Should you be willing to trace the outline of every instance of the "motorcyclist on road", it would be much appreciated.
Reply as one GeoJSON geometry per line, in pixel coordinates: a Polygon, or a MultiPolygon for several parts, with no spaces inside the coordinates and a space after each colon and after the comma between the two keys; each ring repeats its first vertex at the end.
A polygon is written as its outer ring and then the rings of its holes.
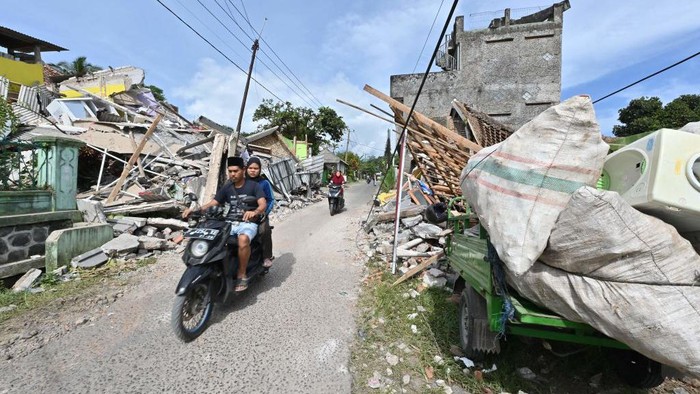
{"type": "Polygon", "coordinates": [[[259,225],[259,233],[261,237],[264,261],[263,265],[266,269],[272,266],[272,260],[274,259],[272,251],[272,242],[271,231],[269,223],[269,215],[275,203],[274,195],[273,193],[271,184],[265,176],[261,174],[261,162],[259,158],[255,156],[253,156],[248,159],[246,174],[247,178],[260,184],[264,192],[266,201],[265,218],[259,225]]]}
{"type": "MultiPolygon", "coordinates": [[[[254,181],[246,180],[245,175],[245,165],[242,157],[230,157],[227,162],[228,174],[231,182],[227,182],[215,195],[214,199],[200,207],[200,212],[212,207],[229,203],[230,207],[227,216],[227,220],[232,222],[231,235],[238,235],[238,254],[239,262],[235,292],[241,292],[248,288],[248,279],[246,275],[246,270],[251,252],[250,243],[258,231],[258,225],[255,220],[266,211],[266,201],[262,187],[254,181]],[[244,199],[249,196],[254,196],[257,202],[256,206],[245,206],[244,199]]],[[[189,207],[183,212],[182,217],[187,218],[192,211],[189,207]]]]}

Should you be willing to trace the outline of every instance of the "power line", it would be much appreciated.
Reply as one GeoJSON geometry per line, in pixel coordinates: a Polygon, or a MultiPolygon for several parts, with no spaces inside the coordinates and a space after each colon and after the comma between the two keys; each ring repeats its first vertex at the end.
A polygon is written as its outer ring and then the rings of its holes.
{"type": "Polygon", "coordinates": [[[444,2],[444,0],[441,0],[441,2],[437,12],[435,16],[425,40],[422,48],[413,69],[412,73],[415,73],[415,71],[417,67],[424,50],[431,34],[434,26],[438,17],[444,2]]]}
{"type": "Polygon", "coordinates": [[[606,95],[603,97],[592,102],[594,104],[629,88],[635,85],[655,76],[666,71],[683,63],[699,55],[700,52],[696,52],[696,53],[681,60],[673,64],[651,74],[645,77],[626,86],[606,95]]]}
{"type": "Polygon", "coordinates": [[[384,152],[383,151],[383,149],[381,149],[371,146],[359,143],[359,142],[352,140],[349,141],[357,146],[361,146],[364,147],[378,151],[384,152]]]}
{"type": "MultiPolygon", "coordinates": [[[[279,56],[274,50],[270,44],[266,42],[264,38],[260,37],[260,38],[267,46],[272,52],[275,56],[285,67],[295,78],[306,90],[319,104],[323,105],[323,103],[310,91],[296,75],[288,66],[279,56]]],[[[230,1],[232,0],[227,0],[239,14],[243,16],[242,12],[230,1]]],[[[255,29],[246,17],[246,21],[253,31],[260,36],[260,35],[255,29]]]]}
{"type": "MultiPolygon", "coordinates": [[[[198,3],[215,19],[242,45],[252,52],[245,43],[222,22],[201,0],[197,0],[198,3]]],[[[293,88],[284,80],[267,65],[262,59],[259,59],[259,62],[265,67],[286,86],[294,93],[301,98],[305,102],[313,107],[313,105],[303,97],[293,88]]],[[[226,10],[220,5],[219,6],[226,15],[226,10]]],[[[239,26],[235,19],[231,19],[239,26]]],[[[217,5],[220,4],[216,0],[217,5]]],[[[255,40],[251,38],[252,42],[255,40]]]]}
{"type": "MultiPolygon", "coordinates": [[[[156,0],[159,4],[165,8],[172,14],[181,22],[187,26],[191,30],[215,50],[242,72],[247,75],[248,73],[231,59],[217,47],[213,44],[195,29],[189,24],[180,17],[180,16],[167,6],[160,0],[156,0]]],[[[281,102],[283,102],[286,100],[283,100],[264,85],[257,80],[251,77],[253,81],[281,102]]]]}
{"type": "MultiPolygon", "coordinates": [[[[292,74],[302,86],[300,87],[269,55],[263,47],[259,50],[265,55],[267,59],[271,61],[284,76],[287,77],[290,82],[295,85],[297,89],[305,95],[309,100],[314,101],[323,107],[323,103],[319,101],[299,79],[292,71],[292,74]],[[305,92],[304,90],[308,91],[310,95],[305,92]]],[[[229,4],[241,15],[248,25],[270,49],[290,72],[291,72],[284,62],[279,58],[271,47],[254,28],[247,17],[229,0],[226,4],[228,8],[229,4]]],[[[245,30],[232,16],[227,14],[241,31],[247,36],[250,37],[245,30]]],[[[225,11],[218,0],[214,0],[219,7],[220,8],[225,11]]],[[[305,100],[303,100],[313,108],[314,105],[305,100]]],[[[298,95],[300,94],[294,92],[298,95]]]]}

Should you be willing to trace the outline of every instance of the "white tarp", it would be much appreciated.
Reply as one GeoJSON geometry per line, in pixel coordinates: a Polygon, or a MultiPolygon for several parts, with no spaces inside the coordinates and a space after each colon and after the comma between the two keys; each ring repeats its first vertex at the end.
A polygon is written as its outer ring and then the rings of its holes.
{"type": "Polygon", "coordinates": [[[688,241],[680,236],[674,227],[634,209],[616,193],[585,187],[577,191],[559,217],[551,234],[548,248],[530,270],[517,277],[510,275],[510,282],[521,295],[571,320],[588,323],[603,333],[622,342],[650,358],[700,377],[700,258],[688,241]]]}
{"type": "Polygon", "coordinates": [[[519,275],[528,270],[546,247],[548,238],[555,221],[568,202],[571,194],[584,185],[596,185],[608,148],[601,137],[591,101],[588,96],[577,96],[546,110],[522,127],[502,143],[482,149],[470,159],[461,176],[461,188],[468,201],[479,217],[481,223],[492,236],[492,242],[510,272],[519,275]]]}

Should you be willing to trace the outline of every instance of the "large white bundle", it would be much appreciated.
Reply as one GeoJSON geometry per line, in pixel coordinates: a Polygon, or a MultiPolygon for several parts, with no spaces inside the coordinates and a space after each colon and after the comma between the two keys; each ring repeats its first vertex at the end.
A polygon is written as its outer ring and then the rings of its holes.
{"type": "Polygon", "coordinates": [[[523,126],[502,143],[483,149],[471,158],[462,173],[461,186],[463,193],[478,215],[481,223],[488,231],[499,255],[511,273],[519,275],[528,270],[545,248],[552,228],[561,211],[567,204],[572,193],[584,185],[595,185],[600,175],[608,146],[602,140],[590,98],[586,96],[576,96],[558,105],[551,107],[523,126]]]}
{"type": "Polygon", "coordinates": [[[679,236],[675,228],[653,217],[640,213],[631,207],[616,193],[585,187],[575,193],[557,221],[550,238],[549,246],[536,264],[524,274],[517,277],[510,275],[510,282],[521,295],[571,320],[588,323],[603,333],[624,343],[641,353],[660,362],[700,376],[700,258],[688,241],[679,236]]]}

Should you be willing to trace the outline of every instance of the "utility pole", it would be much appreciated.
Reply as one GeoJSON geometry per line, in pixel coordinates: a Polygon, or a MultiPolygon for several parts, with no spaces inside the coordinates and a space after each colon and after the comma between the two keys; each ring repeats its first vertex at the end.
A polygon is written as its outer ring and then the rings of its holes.
{"type": "Polygon", "coordinates": [[[348,162],[349,144],[350,140],[350,134],[351,130],[348,129],[348,133],[346,147],[345,158],[344,160],[347,165],[348,162]]]}
{"type": "Polygon", "coordinates": [[[257,51],[259,48],[259,44],[258,39],[255,39],[252,48],[252,56],[249,68],[246,84],[244,90],[241,106],[240,112],[235,132],[235,139],[233,143],[229,142],[229,152],[228,156],[231,157],[235,156],[236,152],[237,145],[240,135],[245,108],[249,87],[257,51]]]}

